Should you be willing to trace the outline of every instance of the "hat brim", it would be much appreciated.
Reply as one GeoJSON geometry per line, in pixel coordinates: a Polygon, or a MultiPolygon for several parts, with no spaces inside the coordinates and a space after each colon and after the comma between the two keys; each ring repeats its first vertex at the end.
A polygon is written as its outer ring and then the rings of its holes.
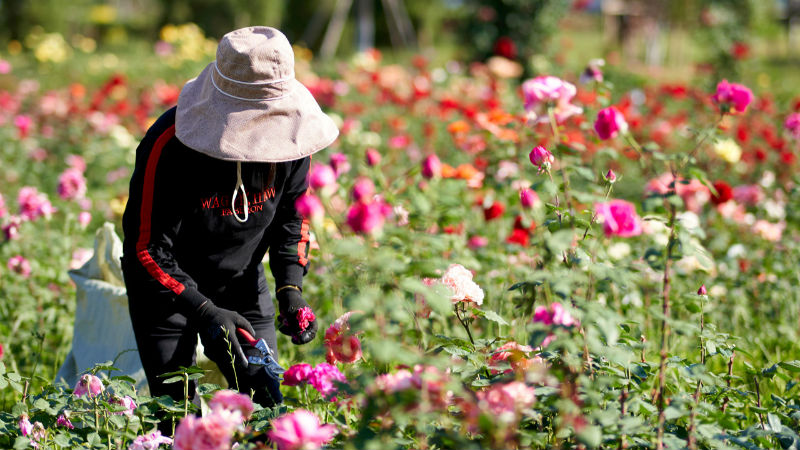
{"type": "Polygon", "coordinates": [[[339,132],[332,119],[323,112],[309,90],[301,83],[294,79],[290,82],[289,92],[281,97],[256,101],[234,98],[219,91],[214,85],[211,78],[212,63],[207,66],[198,77],[186,83],[179,96],[176,114],[176,137],[184,144],[192,149],[218,159],[247,162],[281,162],[301,159],[327,147],[335,141],[339,132]]]}

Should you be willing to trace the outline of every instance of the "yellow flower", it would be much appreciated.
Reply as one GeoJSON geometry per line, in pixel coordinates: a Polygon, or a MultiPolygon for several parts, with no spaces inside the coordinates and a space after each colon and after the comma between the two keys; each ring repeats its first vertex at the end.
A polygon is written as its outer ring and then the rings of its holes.
{"type": "Polygon", "coordinates": [[[718,156],[729,163],[734,164],[740,160],[742,153],[740,146],[732,139],[723,139],[717,141],[714,145],[714,151],[718,156]]]}
{"type": "Polygon", "coordinates": [[[89,15],[89,20],[94,23],[107,25],[112,23],[116,20],[117,12],[115,8],[111,5],[96,5],[91,8],[89,15]]]}

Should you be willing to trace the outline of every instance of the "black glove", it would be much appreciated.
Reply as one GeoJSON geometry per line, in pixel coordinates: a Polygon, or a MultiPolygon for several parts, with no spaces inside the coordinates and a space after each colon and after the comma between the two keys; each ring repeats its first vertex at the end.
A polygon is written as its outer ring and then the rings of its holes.
{"type": "Polygon", "coordinates": [[[303,308],[307,308],[311,311],[309,304],[302,298],[301,291],[297,288],[292,286],[288,286],[278,290],[276,296],[278,301],[280,314],[278,318],[280,332],[291,337],[293,343],[297,345],[305,344],[313,340],[316,336],[317,326],[316,320],[310,320],[306,328],[302,329],[298,316],[298,312],[303,308]]]}
{"type": "Polygon", "coordinates": [[[236,328],[242,328],[247,331],[252,335],[256,335],[250,323],[242,316],[237,312],[217,307],[212,302],[208,301],[199,307],[195,314],[195,316],[207,333],[211,340],[212,344],[215,348],[211,349],[213,354],[220,355],[226,355],[228,350],[228,343],[226,340],[230,341],[231,349],[234,356],[234,364],[246,368],[248,367],[248,361],[242,349],[237,335],[236,328]]]}

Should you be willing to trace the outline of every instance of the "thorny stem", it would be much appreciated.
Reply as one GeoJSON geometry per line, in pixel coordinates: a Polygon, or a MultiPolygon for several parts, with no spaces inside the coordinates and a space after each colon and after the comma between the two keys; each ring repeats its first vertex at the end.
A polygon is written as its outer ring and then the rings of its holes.
{"type": "Polygon", "coordinates": [[[462,318],[460,314],[459,305],[461,305],[461,303],[459,303],[455,305],[454,310],[457,317],[459,321],[465,329],[468,335],[468,338],[473,345],[474,347],[475,343],[467,322],[467,318],[462,318]]]}
{"type": "Polygon", "coordinates": [[[189,381],[188,372],[184,372],[183,374],[184,382],[184,417],[188,416],[188,391],[189,381]]]}
{"type": "MultiPolygon", "coordinates": [[[[735,352],[733,352],[729,358],[728,367],[728,376],[726,382],[726,384],[729,391],[731,385],[731,381],[733,369],[733,363],[735,352]]],[[[725,412],[730,398],[726,395],[723,400],[723,403],[721,409],[722,412],[725,412]]]]}
{"type": "MultiPolygon", "coordinates": [[[[575,215],[574,214],[571,199],[569,192],[569,181],[564,168],[562,164],[560,171],[562,176],[565,200],[567,207],[571,217],[575,215]]],[[[547,107],[549,120],[556,144],[557,145],[561,143],[561,139],[556,120],[555,113],[552,107],[547,107]]]]}
{"type": "MultiPolygon", "coordinates": [[[[753,377],[757,398],[757,406],[760,410],[762,407],[760,389],[758,381],[758,378],[755,374],[753,377]]],[[[765,426],[763,418],[763,415],[760,411],[758,415],[759,416],[759,420],[762,430],[765,430],[765,426]]]]}
{"type": "MultiPolygon", "coordinates": [[[[699,406],[699,402],[702,384],[702,380],[697,380],[696,389],[693,396],[694,404],[691,410],[689,421],[688,440],[688,447],[693,450],[697,448],[696,438],[695,433],[696,429],[696,425],[695,421],[696,417],[696,410],[699,406]]],[[[700,342],[701,364],[705,364],[706,355],[705,354],[705,349],[703,340],[704,320],[704,315],[703,300],[701,297],[700,331],[700,342]]]]}
{"type": "MultiPolygon", "coordinates": [[[[672,245],[675,238],[675,219],[676,213],[674,205],[670,204],[670,223],[669,221],[670,232],[667,247],[666,258],[664,272],[662,293],[663,299],[662,307],[661,332],[661,341],[660,362],[658,380],[658,409],[659,413],[656,449],[663,450],[663,443],[664,427],[666,419],[665,414],[665,380],[666,362],[668,354],[668,339],[670,331],[667,321],[670,316],[670,303],[669,299],[670,289],[670,273],[672,254],[672,245]]],[[[674,181],[671,189],[674,193],[674,181]]]]}

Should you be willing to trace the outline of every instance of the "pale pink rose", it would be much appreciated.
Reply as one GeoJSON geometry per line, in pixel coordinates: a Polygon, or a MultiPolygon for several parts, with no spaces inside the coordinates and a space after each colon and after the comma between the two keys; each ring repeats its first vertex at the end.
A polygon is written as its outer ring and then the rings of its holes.
{"type": "Polygon", "coordinates": [[[68,429],[74,429],[74,427],[70,420],[63,414],[62,414],[57,417],[56,425],[59,426],[64,427],[68,429]]]}
{"type": "Polygon", "coordinates": [[[489,243],[489,239],[483,236],[475,235],[470,237],[467,243],[468,247],[474,250],[486,247],[489,243]]]}
{"type": "Polygon", "coordinates": [[[90,374],[84,374],[78,381],[73,391],[73,394],[78,397],[86,395],[92,397],[97,395],[104,391],[104,386],[101,379],[94,375],[90,374]]]}
{"type": "Polygon", "coordinates": [[[86,229],[86,228],[89,224],[91,221],[92,216],[90,212],[86,211],[81,211],[78,215],[77,219],[78,223],[81,228],[82,229],[86,229]]]}
{"type": "Polygon", "coordinates": [[[495,174],[495,178],[498,182],[502,182],[508,179],[516,176],[519,172],[519,167],[516,163],[509,161],[505,160],[501,160],[498,164],[497,170],[495,174]]]}
{"type": "Polygon", "coordinates": [[[370,393],[379,392],[389,394],[410,389],[418,389],[422,386],[422,381],[419,377],[414,375],[408,369],[402,369],[394,373],[382,374],[375,378],[374,383],[368,390],[370,393]]]}
{"type": "Polygon", "coordinates": [[[753,231],[766,240],[773,242],[781,241],[782,233],[786,225],[785,223],[771,223],[765,220],[757,220],[752,227],[753,231]]]}
{"type": "Polygon", "coordinates": [[[206,416],[201,418],[191,415],[184,417],[179,424],[175,432],[173,446],[174,450],[206,450],[229,449],[234,431],[242,425],[243,419],[240,412],[219,409],[206,416]]]}
{"type": "Polygon", "coordinates": [[[379,165],[381,161],[381,155],[376,149],[372,148],[368,148],[366,151],[366,162],[368,166],[373,167],[379,165]]]}
{"type": "Polygon", "coordinates": [[[33,424],[31,423],[27,414],[23,413],[20,418],[18,422],[18,426],[20,430],[22,436],[28,436],[32,434],[33,428],[33,424]]]}
{"type": "Polygon", "coordinates": [[[343,174],[349,172],[351,167],[346,155],[342,153],[335,153],[330,156],[330,165],[334,170],[337,178],[343,174]]]}
{"type": "Polygon", "coordinates": [[[739,114],[744,112],[753,99],[753,95],[750,89],[740,84],[732,83],[728,83],[726,79],[718,83],[715,95],[712,96],[712,100],[719,105],[722,113],[739,114]]]}
{"type": "Polygon", "coordinates": [[[313,312],[310,307],[304,307],[297,310],[296,316],[300,330],[300,331],[304,331],[308,328],[309,324],[315,320],[316,318],[313,312]]]}
{"type": "Polygon", "coordinates": [[[408,147],[412,143],[411,138],[407,135],[397,135],[390,138],[387,143],[391,149],[403,149],[408,147]]]}
{"type": "Polygon", "coordinates": [[[612,106],[603,109],[598,112],[598,116],[594,124],[594,128],[598,136],[602,141],[616,137],[620,133],[625,133],[628,129],[628,125],[622,113],[615,107],[612,106]]]}
{"type": "Polygon", "coordinates": [[[440,280],[442,284],[448,287],[452,292],[451,300],[453,303],[462,302],[472,302],[479,306],[483,303],[484,293],[480,286],[473,281],[473,274],[460,264],[451,264],[440,280]]]}
{"type": "Polygon", "coordinates": [[[357,336],[351,332],[349,321],[352,312],[347,312],[336,320],[326,331],[324,341],[327,350],[326,355],[326,359],[329,364],[334,364],[337,362],[348,363],[352,363],[362,358],[362,351],[360,342],[357,336]]]}
{"type": "Polygon", "coordinates": [[[46,440],[47,436],[46,430],[41,422],[37,421],[33,423],[33,427],[30,436],[31,446],[37,449],[40,447],[40,443],[46,440]]]}
{"type": "Polygon", "coordinates": [[[529,158],[532,164],[537,167],[539,173],[545,172],[549,172],[551,166],[554,161],[554,155],[542,146],[535,146],[529,154],[529,158]]]}
{"type": "Polygon", "coordinates": [[[282,384],[286,386],[296,386],[308,382],[308,378],[313,370],[312,366],[305,363],[297,364],[290,367],[284,372],[282,384]]]}
{"type": "Polygon", "coordinates": [[[320,190],[334,186],[336,181],[336,175],[333,168],[328,165],[314,165],[309,175],[309,184],[313,189],[320,190]]]}
{"type": "Polygon", "coordinates": [[[721,216],[736,222],[740,222],[744,221],[747,213],[745,206],[735,201],[732,200],[727,202],[717,205],[716,209],[720,214],[721,216]]]}
{"type": "Polygon", "coordinates": [[[232,390],[218,390],[209,402],[209,406],[212,411],[223,410],[234,412],[238,412],[242,416],[243,420],[248,420],[254,410],[254,405],[249,396],[232,390]]]}
{"type": "Polygon", "coordinates": [[[548,306],[550,307],[540,305],[535,308],[533,322],[536,323],[541,323],[545,325],[558,325],[568,327],[576,326],[580,323],[570,315],[570,314],[559,302],[554,302],[548,306]]]}
{"type": "Polygon", "coordinates": [[[434,154],[430,154],[423,160],[422,165],[422,176],[428,179],[440,177],[442,173],[442,164],[438,156],[434,154]]]}
{"type": "Polygon", "coordinates": [[[494,351],[489,358],[488,365],[493,374],[500,373],[496,368],[502,362],[508,361],[511,367],[506,373],[513,371],[523,371],[534,361],[527,358],[528,354],[534,351],[532,347],[525,345],[521,345],[513,341],[510,341],[494,351]]]}
{"type": "Polygon", "coordinates": [[[34,161],[39,162],[43,162],[49,155],[46,149],[39,147],[31,150],[29,154],[30,158],[34,161]]]}
{"type": "Polygon", "coordinates": [[[552,76],[541,76],[525,81],[522,85],[525,109],[528,113],[529,120],[534,123],[549,122],[547,108],[553,108],[557,122],[562,122],[573,115],[582,113],[583,109],[570,103],[577,91],[573,84],[552,76]]]}
{"type": "Polygon", "coordinates": [[[367,203],[371,200],[375,193],[375,187],[373,182],[369,178],[363,177],[359,177],[355,182],[352,189],[352,196],[354,201],[367,203]]]}
{"type": "Polygon", "coordinates": [[[502,384],[496,384],[484,391],[479,392],[478,396],[481,406],[491,414],[504,421],[513,421],[522,410],[530,408],[535,402],[535,397],[534,388],[518,381],[511,382],[502,384]]]}
{"type": "Polygon", "coordinates": [[[72,168],[76,169],[82,173],[86,171],[87,166],[85,160],[82,156],[78,155],[71,154],[65,158],[67,165],[72,168]]]}
{"type": "Polygon", "coordinates": [[[605,203],[595,204],[598,219],[602,221],[605,235],[610,236],[629,237],[638,235],[642,233],[641,220],[637,214],[635,207],[632,203],[622,200],[612,200],[605,203]]]}
{"type": "Polygon", "coordinates": [[[759,185],[754,184],[750,185],[743,185],[737,186],[732,189],[732,197],[737,202],[749,206],[758,206],[764,199],[765,195],[762,189],[759,185]]]}
{"type": "Polygon", "coordinates": [[[31,274],[32,271],[30,263],[27,259],[20,255],[17,255],[10,258],[7,262],[7,266],[10,271],[16,273],[24,278],[28,278],[31,274]]]}
{"type": "Polygon", "coordinates": [[[1,218],[5,217],[8,213],[8,211],[6,207],[4,198],[2,194],[0,194],[0,218],[1,218]]]}
{"type": "Polygon", "coordinates": [[[67,168],[59,177],[57,191],[60,197],[65,200],[71,200],[84,197],[87,189],[86,180],[83,174],[83,172],[76,168],[67,168]]]}
{"type": "MultiPolygon", "coordinates": [[[[694,212],[699,212],[704,204],[708,202],[711,197],[709,189],[698,180],[694,179],[687,182],[684,178],[679,178],[674,184],[675,193],[682,198],[687,209],[694,212]]],[[[670,187],[675,179],[671,173],[665,173],[657,178],[649,181],[645,188],[646,193],[666,194],[670,191],[670,187]]]]}
{"type": "Polygon", "coordinates": [[[800,140],[800,113],[796,112],[788,115],[784,123],[784,127],[790,134],[794,139],[800,140]]]}
{"type": "Polygon", "coordinates": [[[127,450],[157,450],[162,445],[172,445],[174,441],[170,438],[162,435],[158,430],[148,434],[137,436],[130,445],[127,450]]]}
{"type": "Polygon", "coordinates": [[[304,409],[298,409],[275,419],[271,422],[272,428],[266,435],[277,445],[278,450],[309,450],[318,449],[332,440],[337,431],[335,426],[328,424],[322,425],[314,414],[304,409]]]}
{"type": "Polygon", "coordinates": [[[114,412],[114,414],[119,415],[132,415],[137,406],[132,398],[128,396],[121,397],[123,398],[114,397],[111,402],[113,404],[119,405],[125,408],[123,411],[114,412]]]}
{"type": "Polygon", "coordinates": [[[414,365],[412,382],[419,383],[419,388],[423,396],[423,400],[433,408],[443,410],[452,402],[453,392],[447,390],[446,386],[449,381],[449,370],[442,371],[433,365],[414,365]]]}
{"type": "Polygon", "coordinates": [[[528,209],[532,208],[539,203],[539,198],[537,193],[533,190],[529,188],[525,188],[519,191],[521,205],[523,208],[528,209]]]}
{"type": "Polygon", "coordinates": [[[296,210],[304,217],[308,218],[315,221],[321,219],[324,214],[324,208],[319,198],[313,194],[307,192],[297,198],[295,205],[296,210]]]}
{"type": "Polygon", "coordinates": [[[11,64],[7,61],[3,59],[0,59],[0,74],[7,74],[11,72],[11,68],[12,68],[11,64]]]}
{"type": "Polygon", "coordinates": [[[336,366],[326,363],[320,363],[314,367],[313,371],[308,375],[308,382],[320,393],[322,397],[329,400],[333,400],[335,395],[338,390],[334,382],[340,382],[344,383],[347,381],[344,375],[340,372],[336,366]]]}

